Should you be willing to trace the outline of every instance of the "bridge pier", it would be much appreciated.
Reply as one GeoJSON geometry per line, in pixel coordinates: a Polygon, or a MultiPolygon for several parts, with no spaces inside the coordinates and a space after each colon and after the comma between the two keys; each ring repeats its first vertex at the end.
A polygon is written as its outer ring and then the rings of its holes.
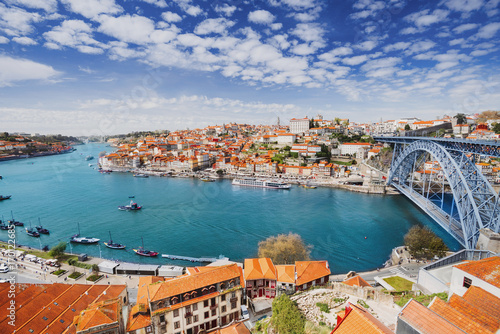
{"type": "Polygon", "coordinates": [[[486,228],[482,229],[481,228],[479,232],[480,232],[478,240],[476,247],[476,249],[481,250],[488,250],[494,253],[500,253],[500,234],[494,232],[490,229],[486,228]]]}

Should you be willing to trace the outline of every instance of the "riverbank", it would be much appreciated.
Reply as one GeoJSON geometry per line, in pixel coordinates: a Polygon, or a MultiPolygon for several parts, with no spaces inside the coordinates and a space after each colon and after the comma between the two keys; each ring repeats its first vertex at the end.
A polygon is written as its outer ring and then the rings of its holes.
{"type": "Polygon", "coordinates": [[[51,151],[37,152],[29,154],[14,155],[0,156],[0,162],[5,161],[13,160],[26,159],[40,157],[50,156],[64,154],[71,153],[77,150],[73,148],[71,148],[67,150],[55,151],[51,151]]]}

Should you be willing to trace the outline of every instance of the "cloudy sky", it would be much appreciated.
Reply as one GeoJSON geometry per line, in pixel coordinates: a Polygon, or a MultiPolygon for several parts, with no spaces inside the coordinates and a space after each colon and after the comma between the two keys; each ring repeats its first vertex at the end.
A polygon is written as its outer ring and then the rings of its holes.
{"type": "Polygon", "coordinates": [[[361,122],[369,122],[414,116],[426,119],[463,112],[472,113],[500,107],[500,0],[381,0],[344,0],[328,1],[306,0],[124,0],[1,0],[0,5],[0,131],[17,131],[84,135],[121,133],[138,130],[193,128],[233,121],[260,124],[287,123],[290,118],[321,114],[326,118],[342,117],[361,122]]]}

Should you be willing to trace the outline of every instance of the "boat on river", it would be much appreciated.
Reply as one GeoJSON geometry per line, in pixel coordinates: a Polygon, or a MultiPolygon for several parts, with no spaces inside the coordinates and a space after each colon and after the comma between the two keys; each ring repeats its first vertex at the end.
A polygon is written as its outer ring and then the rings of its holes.
{"type": "Polygon", "coordinates": [[[141,205],[140,207],[137,203],[132,200],[131,200],[129,205],[122,206],[118,206],[118,209],[124,211],[136,211],[141,209],[142,207],[141,205]]]}
{"type": "Polygon", "coordinates": [[[262,179],[250,178],[235,178],[237,179],[233,179],[232,184],[233,185],[264,188],[277,189],[289,190],[291,187],[291,185],[281,181],[275,181],[262,179]]]}
{"type": "Polygon", "coordinates": [[[133,249],[134,252],[139,255],[149,257],[154,257],[158,255],[160,253],[144,249],[144,244],[142,236],[141,238],[142,242],[142,246],[137,249],[133,249]]]}
{"type": "Polygon", "coordinates": [[[95,158],[91,155],[87,155],[89,156],[86,156],[85,160],[89,161],[94,159],[95,158]]]}
{"type": "Polygon", "coordinates": [[[148,178],[149,176],[145,174],[139,173],[135,174],[134,173],[134,177],[143,178],[148,178]]]}
{"type": "Polygon", "coordinates": [[[126,247],[125,245],[118,243],[113,242],[110,231],[109,230],[110,240],[108,242],[104,242],[105,246],[112,249],[125,249],[126,247]]]}
{"type": "Polygon", "coordinates": [[[199,179],[202,181],[205,182],[215,182],[215,179],[204,177],[199,179]]]}
{"type": "Polygon", "coordinates": [[[12,220],[9,220],[8,223],[12,225],[19,226],[24,226],[24,223],[21,222],[14,219],[12,211],[11,212],[12,220]]]}
{"type": "Polygon", "coordinates": [[[78,225],[78,234],[73,235],[70,239],[70,242],[74,243],[87,244],[94,244],[99,242],[101,240],[97,238],[82,237],[80,236],[80,232],[79,223],[78,225]]]}
{"type": "Polygon", "coordinates": [[[28,228],[26,228],[26,232],[28,236],[35,237],[40,237],[39,231],[38,233],[36,230],[36,229],[31,227],[31,223],[30,222],[30,227],[28,228]]]}
{"type": "Polygon", "coordinates": [[[11,198],[11,195],[5,195],[7,196],[1,195],[0,196],[0,201],[6,200],[11,198]]]}
{"type": "Polygon", "coordinates": [[[40,218],[38,219],[39,221],[39,226],[37,226],[35,227],[38,232],[42,234],[50,234],[49,230],[45,228],[43,228],[40,222],[40,218]]]}

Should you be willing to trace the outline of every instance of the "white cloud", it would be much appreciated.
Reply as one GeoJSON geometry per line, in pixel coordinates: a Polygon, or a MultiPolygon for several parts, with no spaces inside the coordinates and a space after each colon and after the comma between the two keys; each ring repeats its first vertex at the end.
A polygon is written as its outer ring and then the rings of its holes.
{"type": "Polygon", "coordinates": [[[453,29],[453,33],[454,32],[458,34],[462,33],[462,32],[474,29],[479,25],[472,23],[466,23],[468,24],[463,24],[453,29]]]}
{"type": "Polygon", "coordinates": [[[370,51],[375,48],[378,44],[378,42],[377,41],[373,41],[369,40],[371,41],[366,41],[353,46],[356,48],[363,51],[370,51]]]}
{"type": "Polygon", "coordinates": [[[10,40],[7,38],[3,36],[0,36],[0,44],[5,44],[9,43],[10,40]]]}
{"type": "Polygon", "coordinates": [[[237,7],[232,5],[229,5],[226,3],[222,6],[217,5],[214,10],[218,13],[222,13],[228,17],[233,15],[233,14],[237,9],[237,7]]]}
{"type": "Polygon", "coordinates": [[[11,40],[13,41],[20,44],[25,45],[37,45],[38,43],[34,40],[28,37],[15,37],[11,40]]]}
{"type": "Polygon", "coordinates": [[[427,9],[419,12],[413,13],[405,17],[405,21],[406,20],[413,23],[420,28],[429,26],[435,23],[440,22],[446,21],[449,11],[438,9],[434,10],[432,13],[427,9]]]}
{"type": "Polygon", "coordinates": [[[88,67],[84,67],[78,66],[78,69],[83,72],[88,74],[92,74],[97,72],[93,70],[92,70],[88,67]]]}
{"type": "MultiPolygon", "coordinates": [[[[105,47],[104,45],[96,40],[92,37],[92,26],[81,20],[67,20],[62,22],[60,26],[56,26],[51,30],[43,34],[43,36],[47,41],[44,46],[51,49],[61,49],[61,47],[65,46],[77,48],[90,45],[101,48],[105,47]]],[[[91,50],[84,48],[80,48],[80,50],[91,50]]]]}
{"type": "Polygon", "coordinates": [[[66,5],[69,10],[88,18],[93,18],[100,14],[117,14],[122,12],[123,8],[116,4],[114,0],[84,0],[86,1],[78,0],[61,0],[62,3],[66,5]]]}
{"type": "Polygon", "coordinates": [[[313,54],[316,50],[316,49],[305,43],[301,44],[299,44],[295,46],[291,49],[291,52],[298,55],[304,55],[302,56],[313,54]]]}
{"type": "Polygon", "coordinates": [[[366,55],[358,55],[360,56],[356,56],[348,58],[343,58],[341,62],[347,65],[355,66],[365,62],[370,58],[366,55]]]}
{"type": "Polygon", "coordinates": [[[419,32],[420,32],[417,28],[413,27],[409,27],[402,29],[400,32],[400,34],[406,35],[411,34],[415,34],[419,32]]]}
{"type": "Polygon", "coordinates": [[[398,43],[393,43],[395,44],[388,45],[383,48],[384,52],[388,52],[395,51],[404,50],[408,48],[411,44],[410,42],[396,42],[398,43]]]}
{"type": "Polygon", "coordinates": [[[200,35],[204,35],[214,33],[218,34],[222,34],[226,33],[228,28],[232,27],[235,23],[235,22],[228,20],[224,18],[218,18],[214,19],[206,19],[196,26],[194,33],[200,35]]]}
{"type": "Polygon", "coordinates": [[[168,6],[165,0],[140,0],[142,1],[151,4],[158,6],[156,7],[164,8],[168,6]]]}
{"type": "Polygon", "coordinates": [[[424,41],[419,41],[412,44],[405,52],[405,54],[410,55],[416,53],[424,52],[433,48],[436,44],[436,43],[430,40],[422,40],[424,41]]]}
{"type": "Polygon", "coordinates": [[[289,32],[306,42],[313,42],[318,43],[318,46],[324,46],[324,42],[323,37],[325,31],[319,24],[313,23],[299,23],[294,29],[289,32]]]}
{"type": "Polygon", "coordinates": [[[57,9],[57,0],[6,0],[6,3],[10,4],[14,4],[14,5],[37,9],[42,9],[46,11],[47,12],[55,12],[57,9]]]}
{"type": "Polygon", "coordinates": [[[313,8],[320,5],[318,4],[317,4],[315,0],[269,0],[269,3],[273,6],[279,6],[283,4],[292,8],[296,10],[300,10],[312,8],[313,8]]]}
{"type": "Polygon", "coordinates": [[[13,58],[6,56],[0,56],[0,86],[8,86],[18,81],[31,80],[48,80],[62,74],[56,70],[53,67],[26,59],[20,58],[13,58]]]}
{"type": "Polygon", "coordinates": [[[30,33],[34,30],[32,24],[41,21],[42,19],[41,15],[37,13],[32,13],[20,8],[14,7],[6,7],[4,4],[0,3],[0,31],[4,31],[7,35],[14,36],[25,35],[30,33]]]}
{"type": "Polygon", "coordinates": [[[79,52],[89,54],[102,54],[104,51],[100,48],[90,46],[86,45],[80,45],[75,48],[79,51],[79,52]]]}
{"type": "Polygon", "coordinates": [[[496,34],[500,29],[500,22],[494,22],[486,25],[480,28],[480,29],[476,36],[480,38],[482,38],[486,39],[494,37],[496,34]]]}
{"type": "Polygon", "coordinates": [[[282,23],[274,23],[270,25],[271,29],[274,30],[280,30],[282,27],[283,26],[282,23]]]}
{"type": "Polygon", "coordinates": [[[248,21],[253,23],[260,24],[264,24],[268,25],[272,23],[275,19],[275,16],[269,12],[265,10],[258,10],[256,11],[250,12],[248,15],[248,21]]]}
{"type": "Polygon", "coordinates": [[[483,5],[484,4],[483,0],[445,0],[447,1],[443,1],[446,6],[451,9],[457,11],[465,12],[469,12],[480,9],[483,5]]]}
{"type": "Polygon", "coordinates": [[[150,19],[143,16],[135,15],[131,16],[127,14],[119,17],[113,17],[106,15],[99,16],[100,25],[98,31],[106,34],[126,43],[132,43],[140,45],[143,44],[147,44],[150,40],[150,36],[155,30],[155,23],[150,19]]]}
{"type": "Polygon", "coordinates": [[[170,12],[171,11],[166,11],[161,14],[162,18],[167,22],[179,22],[183,19],[176,13],[170,12]]]}
{"type": "Polygon", "coordinates": [[[203,13],[203,10],[198,6],[188,6],[185,10],[186,13],[192,16],[197,16],[203,13]]]}

